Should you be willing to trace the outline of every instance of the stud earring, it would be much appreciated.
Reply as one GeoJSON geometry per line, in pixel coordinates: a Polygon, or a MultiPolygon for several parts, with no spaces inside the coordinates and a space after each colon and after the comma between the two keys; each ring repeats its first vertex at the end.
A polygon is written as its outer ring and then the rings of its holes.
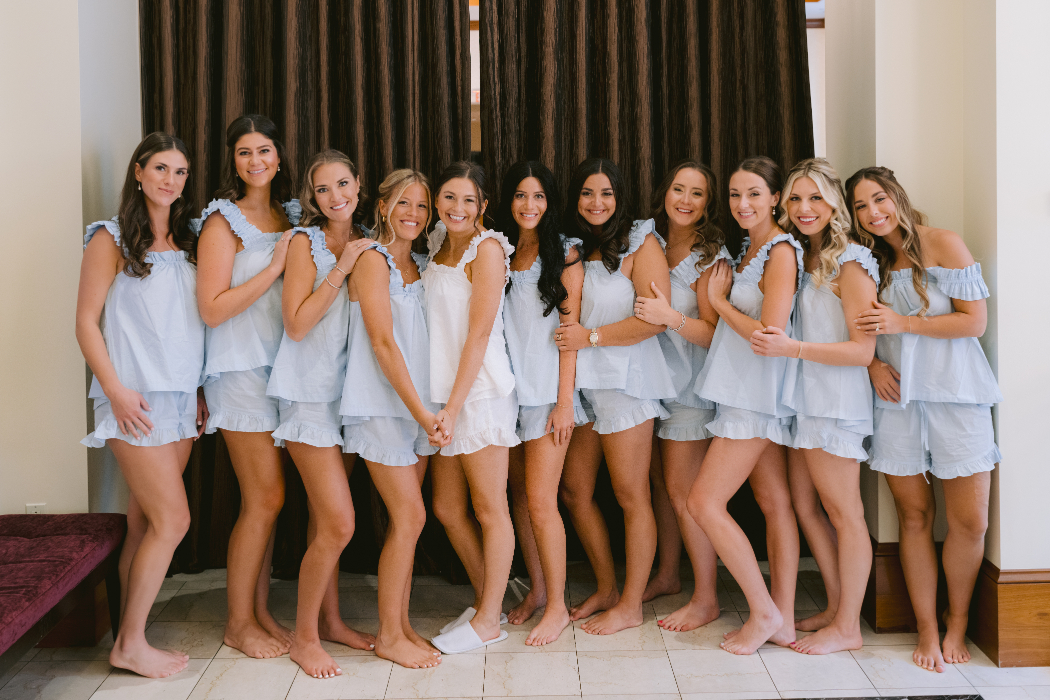
{"type": "Polygon", "coordinates": [[[278,165],[277,170],[278,171],[280,171],[280,165],[278,165]]]}

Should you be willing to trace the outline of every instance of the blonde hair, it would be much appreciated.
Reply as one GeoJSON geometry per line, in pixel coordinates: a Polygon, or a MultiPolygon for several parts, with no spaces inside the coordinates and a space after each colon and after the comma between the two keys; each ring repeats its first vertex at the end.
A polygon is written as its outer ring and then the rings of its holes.
{"type": "Polygon", "coordinates": [[[427,198],[427,220],[422,229],[425,232],[430,224],[432,196],[428,179],[421,173],[415,170],[406,168],[393,171],[380,183],[374,211],[375,221],[375,227],[372,236],[378,243],[385,246],[390,244],[396,236],[388,217],[382,215],[380,206],[385,203],[388,209],[388,215],[410,185],[419,184],[425,190],[427,198]]]}
{"type": "MultiPolygon", "coordinates": [[[[797,163],[789,173],[783,190],[785,201],[790,197],[795,183],[807,177],[813,181],[825,202],[832,208],[832,215],[825,231],[818,254],[818,267],[812,274],[814,285],[818,287],[835,277],[839,271],[839,258],[846,250],[851,237],[851,218],[842,183],[837,173],[828,161],[822,158],[810,158],[797,163]]],[[[808,236],[802,235],[790,218],[785,204],[779,222],[781,229],[795,236],[805,247],[809,245],[808,236]]],[[[870,242],[866,247],[871,247],[870,242]]]]}
{"type": "Polygon", "coordinates": [[[327,218],[321,211],[316,202],[312,179],[317,169],[326,164],[340,163],[346,166],[355,180],[359,181],[357,168],[351,160],[343,152],[333,149],[326,149],[313,156],[308,164],[299,195],[299,200],[302,212],[299,226],[305,227],[320,226],[327,222],[327,218]]]}

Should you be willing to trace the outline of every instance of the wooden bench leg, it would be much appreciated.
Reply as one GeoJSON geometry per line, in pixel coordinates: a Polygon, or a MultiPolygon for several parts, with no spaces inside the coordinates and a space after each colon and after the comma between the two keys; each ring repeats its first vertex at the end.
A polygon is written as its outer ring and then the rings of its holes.
{"type": "Polygon", "coordinates": [[[120,611],[121,588],[118,567],[120,550],[118,549],[110,558],[112,561],[107,560],[106,564],[107,568],[105,576],[108,604],[113,637],[115,641],[119,629],[121,609],[120,611]]]}

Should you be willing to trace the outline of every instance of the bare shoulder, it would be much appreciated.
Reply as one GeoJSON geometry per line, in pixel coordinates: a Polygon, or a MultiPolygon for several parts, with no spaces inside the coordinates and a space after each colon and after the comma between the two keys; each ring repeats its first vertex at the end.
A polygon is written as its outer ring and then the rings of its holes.
{"type": "Polygon", "coordinates": [[[481,240],[478,244],[477,249],[477,260],[482,260],[486,263],[499,260],[501,265],[505,257],[502,245],[499,241],[494,238],[489,237],[481,240]]]}
{"type": "Polygon", "coordinates": [[[769,254],[769,260],[778,264],[794,264],[796,257],[796,249],[787,241],[781,241],[771,246],[769,254]]]}
{"type": "Polygon", "coordinates": [[[955,232],[946,229],[918,226],[918,232],[926,249],[924,257],[928,266],[937,266],[952,269],[964,268],[974,264],[974,260],[962,237],[955,232]]]}
{"type": "Polygon", "coordinates": [[[202,237],[208,234],[214,233],[223,232],[233,235],[233,230],[226,218],[220,211],[216,210],[209,214],[204,221],[202,225],[201,232],[202,237]]]}

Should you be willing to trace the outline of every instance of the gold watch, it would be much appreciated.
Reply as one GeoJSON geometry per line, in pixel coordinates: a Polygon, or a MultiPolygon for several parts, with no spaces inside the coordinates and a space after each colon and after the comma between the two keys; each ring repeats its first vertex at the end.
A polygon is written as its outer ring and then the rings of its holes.
{"type": "Polygon", "coordinates": [[[590,331],[589,338],[590,346],[594,348],[598,347],[598,328],[596,327],[590,331]]]}

